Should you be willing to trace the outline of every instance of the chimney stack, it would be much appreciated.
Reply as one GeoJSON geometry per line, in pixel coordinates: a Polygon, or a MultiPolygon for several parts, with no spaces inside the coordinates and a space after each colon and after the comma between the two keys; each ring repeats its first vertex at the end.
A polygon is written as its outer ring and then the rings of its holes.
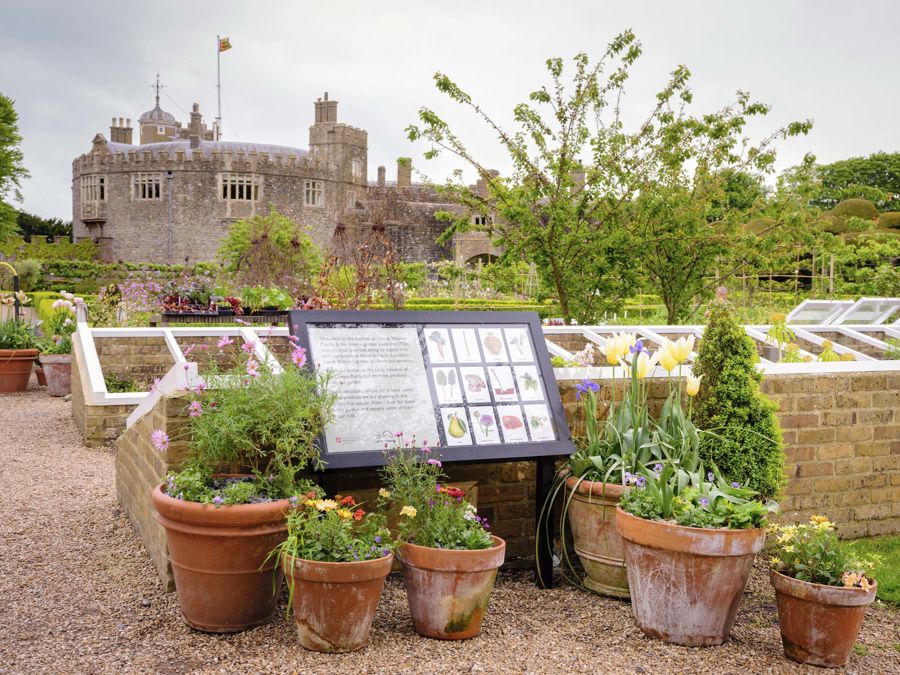
{"type": "Polygon", "coordinates": [[[411,158],[405,157],[401,157],[397,159],[397,190],[409,188],[411,185],[411,173],[412,165],[411,158]]]}
{"type": "Polygon", "coordinates": [[[324,92],[324,99],[320,98],[315,101],[315,123],[337,123],[337,101],[330,101],[328,97],[328,92],[324,92]]]}
{"type": "Polygon", "coordinates": [[[194,103],[190,116],[189,129],[189,144],[191,149],[199,148],[202,135],[202,116],[199,107],[199,103],[194,103]]]}
{"type": "Polygon", "coordinates": [[[378,187],[384,187],[386,182],[385,177],[386,179],[386,168],[383,166],[378,166],[377,171],[377,183],[378,187]]]}
{"type": "Polygon", "coordinates": [[[117,118],[113,117],[110,129],[110,142],[132,145],[132,131],[130,118],[126,120],[121,117],[117,118]]]}

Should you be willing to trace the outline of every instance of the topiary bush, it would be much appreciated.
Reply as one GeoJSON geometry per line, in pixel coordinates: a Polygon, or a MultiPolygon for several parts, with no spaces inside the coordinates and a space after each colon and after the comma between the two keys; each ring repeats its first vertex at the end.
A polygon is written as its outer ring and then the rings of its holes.
{"type": "Polygon", "coordinates": [[[736,319],[728,304],[718,303],[712,307],[694,368],[695,375],[702,376],[700,391],[695,402],[694,420],[698,427],[713,432],[714,436],[705,435],[701,445],[701,456],[705,462],[713,461],[727,478],[758,491],[766,498],[776,497],[784,482],[784,458],[781,428],[775,413],[778,406],[760,391],[761,375],[755,367],[758,356],[753,342],[736,319]]]}
{"type": "Polygon", "coordinates": [[[868,220],[874,220],[878,218],[878,211],[875,205],[869,200],[860,198],[851,198],[840,201],[831,211],[834,216],[845,219],[852,217],[856,217],[868,220]]]}
{"type": "Polygon", "coordinates": [[[900,230],[900,212],[896,211],[892,212],[886,212],[879,215],[878,222],[879,227],[884,228],[888,228],[896,230],[900,230]]]}

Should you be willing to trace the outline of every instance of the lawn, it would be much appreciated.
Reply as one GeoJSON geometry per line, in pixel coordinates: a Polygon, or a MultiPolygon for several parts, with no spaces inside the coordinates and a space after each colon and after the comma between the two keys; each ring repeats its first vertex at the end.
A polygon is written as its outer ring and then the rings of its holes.
{"type": "Polygon", "coordinates": [[[859,554],[876,554],[882,557],[882,562],[875,568],[874,575],[878,583],[878,598],[885,601],[900,605],[900,535],[893,535],[855,540],[846,544],[859,554]]]}

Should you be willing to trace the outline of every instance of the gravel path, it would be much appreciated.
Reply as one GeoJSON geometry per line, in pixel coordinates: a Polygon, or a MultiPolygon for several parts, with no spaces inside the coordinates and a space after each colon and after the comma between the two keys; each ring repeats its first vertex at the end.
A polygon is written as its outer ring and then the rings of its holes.
{"type": "MultiPolygon", "coordinates": [[[[281,613],[271,625],[224,638],[194,632],[180,621],[175,594],[165,594],[139,540],[115,499],[112,451],[83,447],[69,414],[69,404],[34,389],[22,395],[0,395],[0,515],[0,673],[88,672],[229,673],[386,673],[505,672],[754,673],[825,672],[798,666],[783,659],[772,592],[761,569],[755,572],[730,640],[721,647],[702,649],[675,647],[643,636],[632,622],[629,605],[565,587],[550,591],[536,590],[522,573],[502,573],[481,637],[457,643],[428,640],[413,634],[401,580],[390,578],[376,617],[370,645],[356,654],[328,656],[307,652],[298,645],[291,622],[281,613]]],[[[897,610],[872,606],[860,636],[865,654],[851,657],[850,672],[900,673],[900,643],[897,610]]]]}

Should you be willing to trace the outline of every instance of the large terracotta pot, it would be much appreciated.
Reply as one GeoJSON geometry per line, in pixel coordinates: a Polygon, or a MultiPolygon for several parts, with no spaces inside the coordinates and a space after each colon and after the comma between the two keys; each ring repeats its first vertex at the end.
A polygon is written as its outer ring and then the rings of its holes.
{"type": "Polygon", "coordinates": [[[237,632],[269,621],[274,614],[283,576],[280,568],[275,572],[275,559],[265,562],[269,554],[286,536],[285,514],[289,507],[288,499],[256,504],[216,506],[178,500],[167,496],[158,485],[151,493],[156,519],[166,530],[169,553],[179,602],[185,622],[196,629],[217,633],[237,632]]]}
{"type": "Polygon", "coordinates": [[[403,563],[405,584],[413,622],[416,632],[427,637],[449,640],[465,639],[478,635],[488,606],[498,569],[504,563],[506,543],[503,539],[493,536],[494,544],[493,548],[478,550],[452,550],[424,547],[408,543],[398,548],[398,556],[403,563]]]}
{"type": "Polygon", "coordinates": [[[784,652],[787,657],[801,663],[829,667],[841,667],[847,663],[851,650],[855,643],[867,608],[876,598],[877,582],[871,589],[837,587],[800,581],[772,569],[770,579],[775,589],[784,652]]]}
{"type": "Polygon", "coordinates": [[[669,642],[690,646],[705,646],[721,644],[729,635],[756,554],[764,546],[765,528],[738,530],[693,528],[635,517],[618,507],[616,511],[617,528],[625,543],[625,558],[632,601],[632,609],[637,625],[647,634],[669,642]]]}
{"type": "Polygon", "coordinates": [[[47,384],[47,391],[50,396],[59,397],[67,395],[71,392],[71,354],[41,354],[40,360],[45,376],[47,384]]]}
{"type": "Polygon", "coordinates": [[[305,648],[320,652],[349,652],[362,648],[367,640],[386,577],[391,571],[393,554],[380,558],[355,562],[321,562],[283,556],[283,570],[293,585],[293,609],[300,643],[305,648]]]}
{"type": "Polygon", "coordinates": [[[570,496],[567,518],[572,531],[575,550],[586,572],[584,583],[587,588],[602,594],[619,598],[629,598],[628,582],[624,558],[624,543],[616,528],[615,519],[615,510],[626,489],[621,485],[587,481],[578,482],[577,478],[571,477],[565,482],[570,496]]]}
{"type": "Polygon", "coordinates": [[[0,349],[0,393],[20,392],[26,390],[34,364],[39,352],[37,349],[0,349]]]}

